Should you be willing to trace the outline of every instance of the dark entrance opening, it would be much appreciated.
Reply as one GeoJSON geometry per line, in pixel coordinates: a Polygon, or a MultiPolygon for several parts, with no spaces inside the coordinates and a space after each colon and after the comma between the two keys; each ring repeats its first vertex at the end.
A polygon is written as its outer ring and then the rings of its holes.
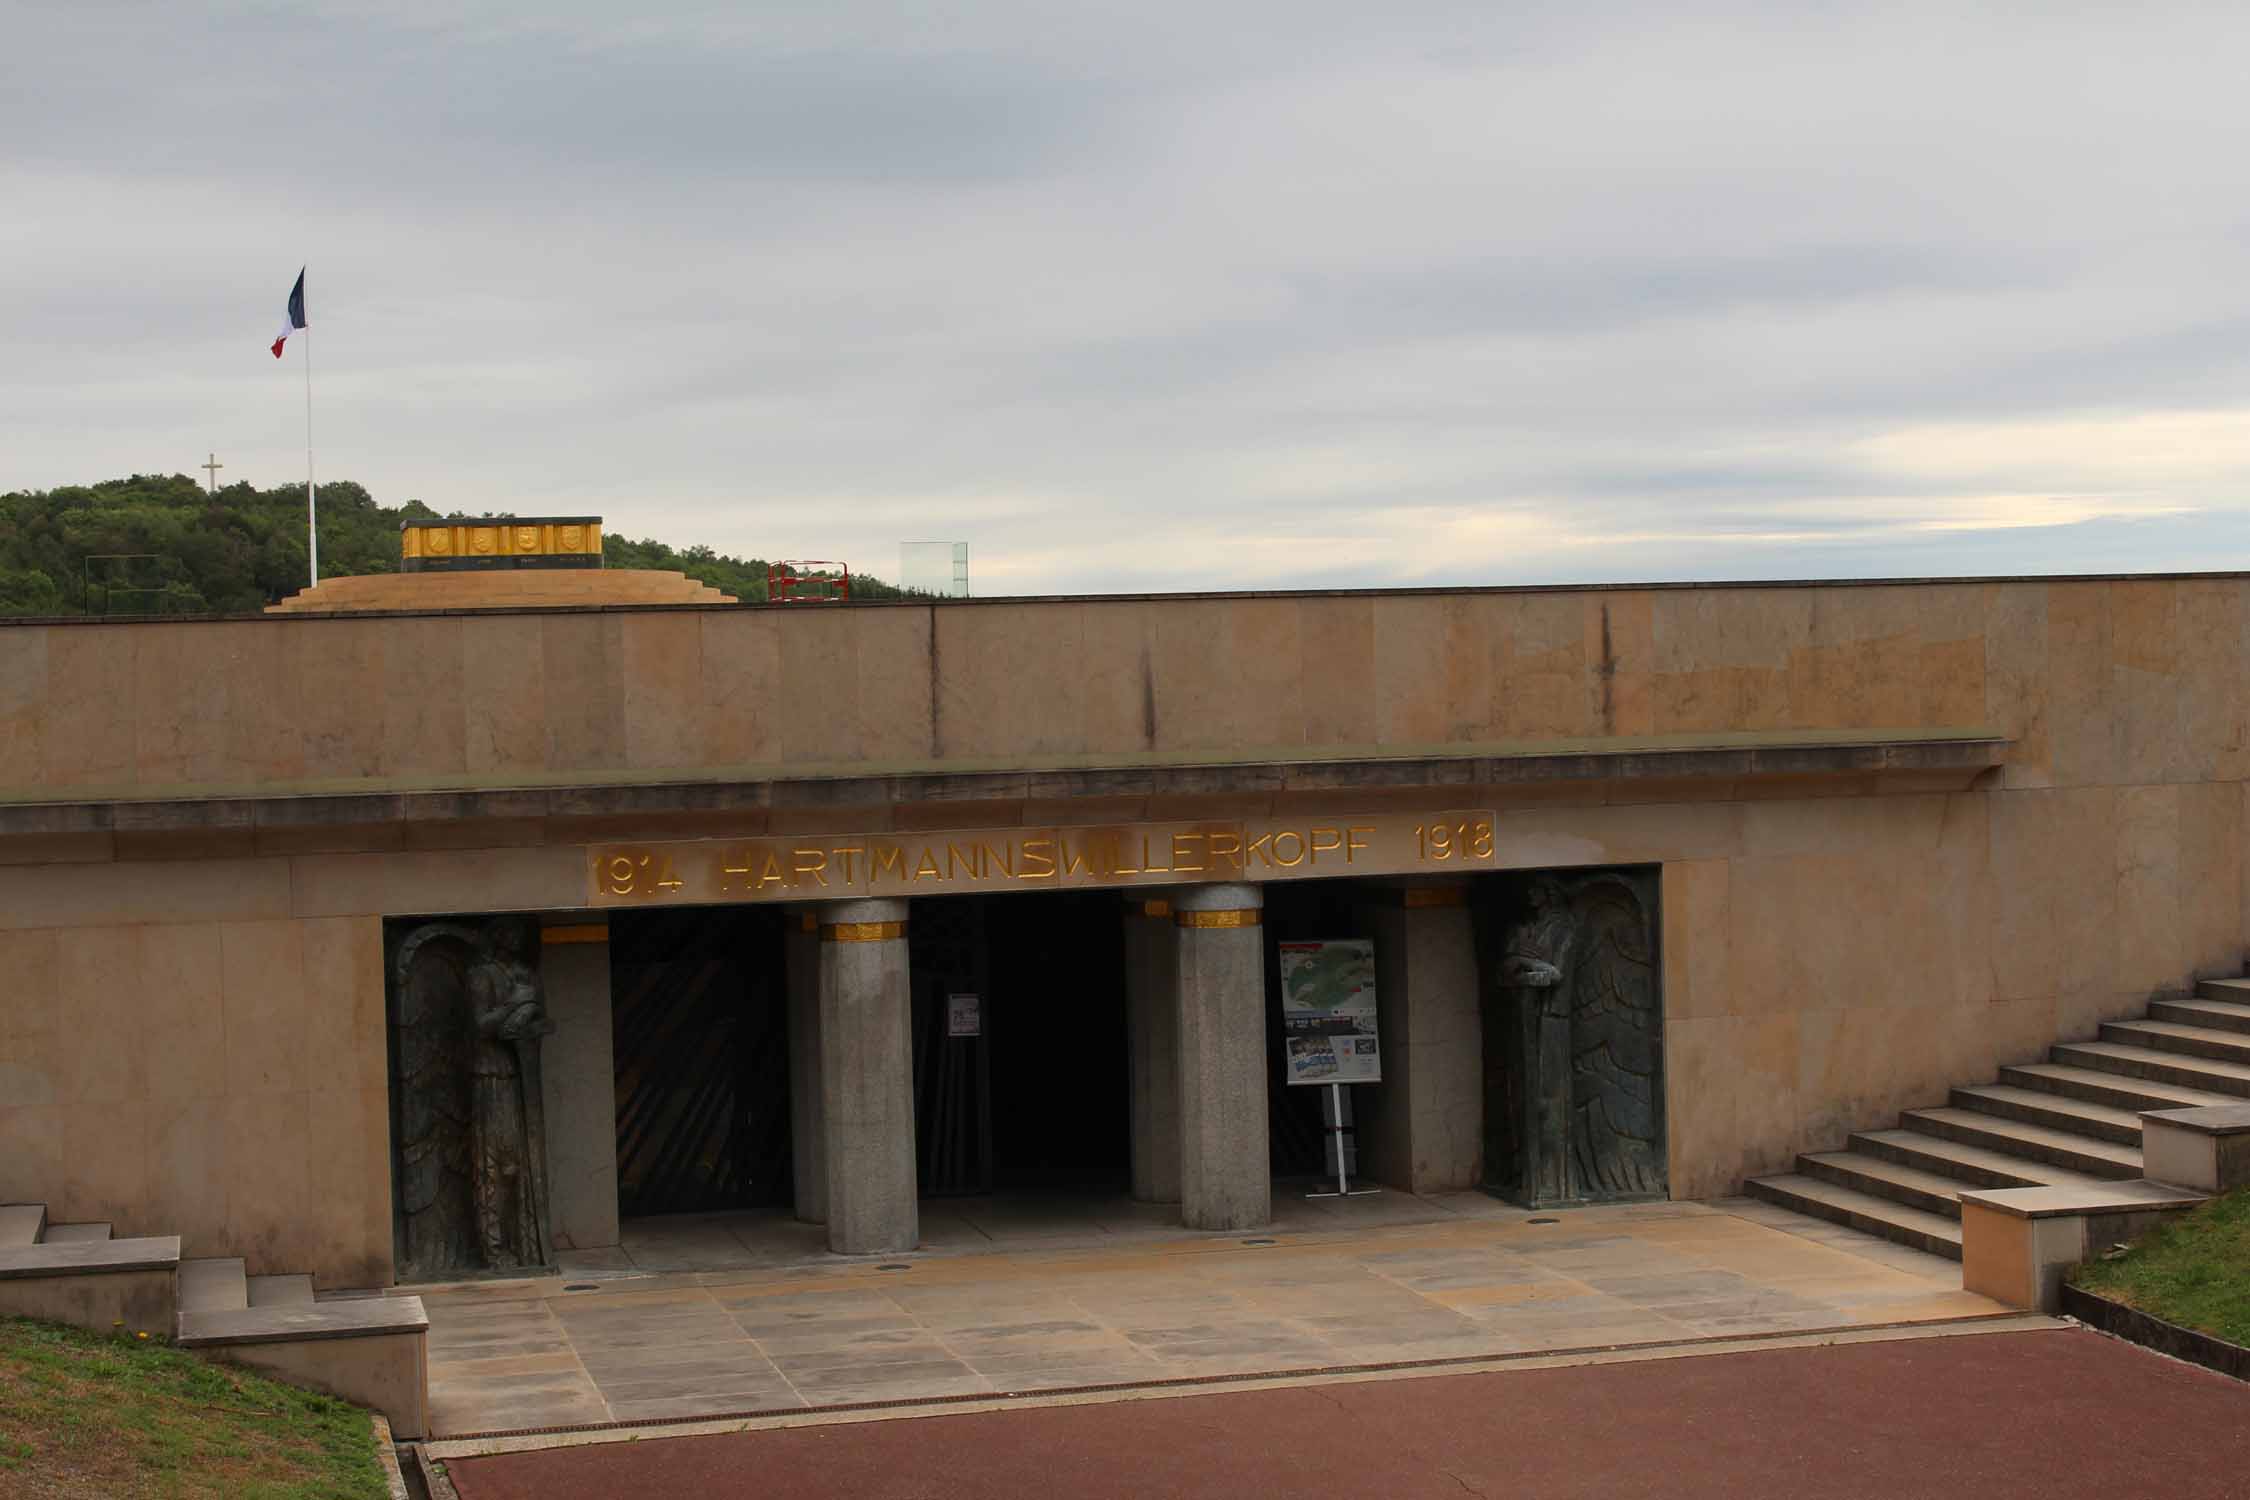
{"type": "Polygon", "coordinates": [[[913,992],[918,1165],[922,1194],[934,1197],[995,1193],[1120,1192],[1130,1184],[1129,1084],[1122,909],[1117,891],[918,898],[908,929],[913,992]]]}
{"type": "MultiPolygon", "coordinates": [[[[1265,888],[1264,932],[1271,1171],[1276,1182],[1319,1179],[1328,1175],[1322,1106],[1323,1088],[1288,1085],[1284,1040],[1279,947],[1280,943],[1374,938],[1376,934],[1367,918],[1368,887],[1359,880],[1341,879],[1268,884],[1265,888]]],[[[1383,1045],[1393,1045],[1386,1034],[1383,1045]]]]}
{"type": "Polygon", "coordinates": [[[661,911],[620,910],[610,920],[619,1212],[625,1218],[789,1204],[792,1198],[788,1046],[782,912],[768,906],[661,911]]]}

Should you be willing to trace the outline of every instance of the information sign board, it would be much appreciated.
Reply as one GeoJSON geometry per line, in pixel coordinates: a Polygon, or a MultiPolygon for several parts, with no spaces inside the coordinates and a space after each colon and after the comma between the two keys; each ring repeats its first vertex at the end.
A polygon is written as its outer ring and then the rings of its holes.
{"type": "Polygon", "coordinates": [[[954,1038],[977,1037],[981,1035],[981,1004],[979,995],[971,993],[948,994],[947,1035],[954,1038]]]}
{"type": "Polygon", "coordinates": [[[1324,1085],[1379,1082],[1381,1076],[1373,941],[1364,939],[1282,943],[1278,945],[1288,1083],[1324,1085]]]}

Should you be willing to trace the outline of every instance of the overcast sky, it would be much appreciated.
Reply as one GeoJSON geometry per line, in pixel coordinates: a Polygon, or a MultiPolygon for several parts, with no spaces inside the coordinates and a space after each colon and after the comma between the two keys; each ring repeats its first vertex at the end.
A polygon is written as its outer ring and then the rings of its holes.
{"type": "Polygon", "coordinates": [[[976,0],[945,6],[825,0],[215,4],[0,1],[0,491],[225,462],[222,480],[302,480],[302,363],[266,353],[298,265],[307,262],[319,473],[446,509],[602,513],[612,531],[765,556],[837,557],[889,577],[906,538],[970,542],[978,592],[2250,567],[2250,8],[2237,4],[1510,5],[1493,0],[976,0]]]}

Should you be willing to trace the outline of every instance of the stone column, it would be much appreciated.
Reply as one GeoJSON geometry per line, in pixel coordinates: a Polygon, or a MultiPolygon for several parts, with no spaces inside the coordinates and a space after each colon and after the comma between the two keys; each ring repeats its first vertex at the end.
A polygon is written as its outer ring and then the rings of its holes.
{"type": "Polygon", "coordinates": [[[606,922],[556,921],[542,927],[540,966],[549,1014],[557,1029],[541,1044],[542,1100],[545,1117],[549,1232],[553,1248],[581,1250],[618,1245],[617,1124],[609,942],[606,922]]]}
{"type": "Polygon", "coordinates": [[[829,1248],[847,1254],[893,1253],[913,1249],[918,1241],[918,1206],[906,901],[895,899],[866,899],[822,903],[818,908],[818,1022],[829,1248]]]}
{"type": "Polygon", "coordinates": [[[1366,914],[1375,944],[1378,1020],[1384,1077],[1381,1083],[1355,1088],[1361,1168],[1377,1182],[1416,1193],[1473,1189],[1481,1182],[1483,1135],[1482,1025],[1474,935],[1465,882],[1408,882],[1382,891],[1366,914]]]}
{"type": "Polygon", "coordinates": [[[1171,1203],[1180,1201],[1178,933],[1170,901],[1132,894],[1124,905],[1124,942],[1131,1100],[1130,1115],[1133,1198],[1142,1202],[1171,1203]]]}
{"type": "Polygon", "coordinates": [[[1177,938],[1181,1219],[1189,1228],[1244,1229],[1266,1226],[1271,1217],[1262,897],[1260,887],[1247,884],[1218,884],[1180,889],[1175,899],[1177,938]]]}
{"type": "Polygon", "coordinates": [[[795,1218],[808,1223],[825,1223],[828,1215],[820,1019],[820,965],[819,917],[815,907],[788,910],[784,942],[794,1207],[795,1218]]]}

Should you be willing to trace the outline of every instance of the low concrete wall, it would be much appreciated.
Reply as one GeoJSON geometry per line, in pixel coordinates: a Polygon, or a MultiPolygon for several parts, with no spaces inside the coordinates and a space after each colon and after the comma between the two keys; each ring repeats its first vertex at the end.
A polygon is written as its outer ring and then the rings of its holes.
{"type": "Polygon", "coordinates": [[[2148,1178],[2214,1194],[2250,1186],[2250,1102],[2238,1105],[2146,1112],[2142,1114],[2144,1166],[2148,1178]]]}
{"type": "Polygon", "coordinates": [[[2201,1194],[2164,1183],[2141,1179],[2066,1187],[2040,1187],[1967,1191],[1962,1196],[1963,1289],[2021,1308],[2054,1313],[2069,1269],[2093,1256],[2135,1238],[2204,1201],[2201,1194]]]}
{"type": "Polygon", "coordinates": [[[85,1328],[105,1335],[117,1329],[169,1339],[175,1312],[175,1271],[167,1269],[0,1279],[0,1313],[85,1328]]]}
{"type": "Polygon", "coordinates": [[[428,1437],[427,1334],[415,1333],[284,1343],[226,1345],[204,1351],[208,1356],[240,1364],[298,1385],[320,1390],[382,1413],[400,1440],[417,1440],[428,1437]]]}

